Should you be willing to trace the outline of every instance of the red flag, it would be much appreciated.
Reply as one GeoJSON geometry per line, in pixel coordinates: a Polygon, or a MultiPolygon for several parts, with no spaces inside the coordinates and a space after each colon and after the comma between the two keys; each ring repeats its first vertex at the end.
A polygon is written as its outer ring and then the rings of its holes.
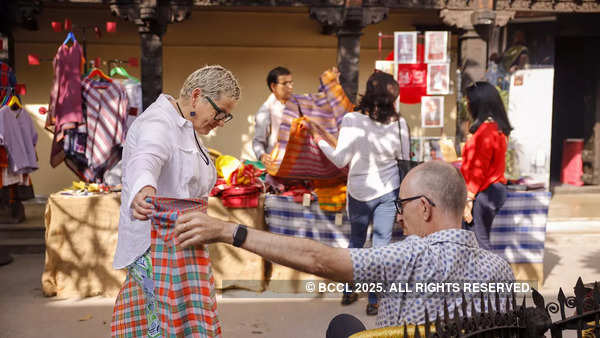
{"type": "Polygon", "coordinates": [[[25,84],[18,84],[15,86],[15,90],[16,94],[21,96],[26,95],[27,91],[26,86],[25,84]]]}
{"type": "Polygon", "coordinates": [[[37,55],[33,54],[28,54],[28,64],[31,65],[40,65],[39,57],[37,55]]]}
{"type": "Polygon", "coordinates": [[[51,23],[52,29],[56,32],[61,32],[63,28],[63,27],[61,22],[53,21],[51,23]]]}
{"type": "MultiPolygon", "coordinates": [[[[401,103],[410,104],[414,104],[421,103],[421,97],[427,95],[427,64],[423,63],[424,51],[424,45],[420,43],[417,46],[417,64],[398,64],[398,71],[397,78],[400,89],[399,92],[399,99],[401,103]]],[[[386,60],[394,60],[394,55],[392,51],[386,58],[386,60]]]]}
{"type": "Polygon", "coordinates": [[[106,21],[106,31],[109,33],[115,33],[116,31],[117,24],[116,22],[112,22],[108,21],[107,23],[106,21]]]}
{"type": "Polygon", "coordinates": [[[39,114],[42,114],[43,115],[47,113],[47,108],[45,107],[40,107],[38,110],[39,114]]]}
{"type": "Polygon", "coordinates": [[[128,59],[128,65],[132,67],[137,67],[139,66],[138,59],[134,57],[132,57],[128,59]]]}
{"type": "Polygon", "coordinates": [[[65,31],[71,31],[72,29],[72,24],[70,19],[65,19],[64,26],[65,31]]]}

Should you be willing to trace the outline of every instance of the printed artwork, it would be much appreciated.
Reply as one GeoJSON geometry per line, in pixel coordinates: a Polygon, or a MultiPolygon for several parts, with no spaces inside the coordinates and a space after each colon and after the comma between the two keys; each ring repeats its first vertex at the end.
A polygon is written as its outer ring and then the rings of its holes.
{"type": "Polygon", "coordinates": [[[376,60],[375,63],[375,69],[389,74],[394,76],[394,63],[393,61],[383,60],[376,60]]]}
{"type": "Polygon", "coordinates": [[[423,96],[421,100],[421,118],[422,122],[421,126],[424,128],[439,128],[443,127],[444,121],[444,97],[440,96],[423,96]]]}
{"type": "Polygon", "coordinates": [[[417,63],[417,32],[394,32],[394,62],[397,64],[412,64],[417,63]]]}
{"type": "Polygon", "coordinates": [[[422,139],[423,162],[424,161],[439,160],[443,160],[443,156],[442,154],[440,142],[441,138],[431,137],[423,138],[422,139]]]}
{"type": "Polygon", "coordinates": [[[411,146],[410,153],[411,157],[410,160],[415,161],[422,161],[421,143],[421,139],[419,138],[411,138],[411,146]]]}
{"type": "Polygon", "coordinates": [[[427,81],[427,95],[444,95],[449,94],[449,64],[428,64],[427,81]]]}
{"type": "Polygon", "coordinates": [[[437,63],[448,62],[447,48],[448,44],[448,31],[429,31],[425,33],[425,63],[437,63]]]}

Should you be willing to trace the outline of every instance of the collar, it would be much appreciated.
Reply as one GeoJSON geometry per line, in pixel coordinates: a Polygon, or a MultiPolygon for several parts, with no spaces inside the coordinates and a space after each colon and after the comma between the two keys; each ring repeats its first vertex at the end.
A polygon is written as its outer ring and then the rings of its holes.
{"type": "Polygon", "coordinates": [[[182,117],[177,107],[172,104],[171,103],[170,99],[175,99],[169,95],[165,94],[160,94],[157,100],[158,105],[168,111],[166,115],[174,122],[175,122],[178,127],[183,128],[188,122],[191,126],[191,122],[182,117]]]}
{"type": "Polygon", "coordinates": [[[479,246],[475,235],[473,231],[466,230],[460,229],[450,229],[446,230],[442,230],[429,235],[424,238],[429,244],[444,243],[453,243],[464,246],[477,248],[479,246]]]}
{"type": "Polygon", "coordinates": [[[269,106],[278,105],[284,106],[285,104],[278,100],[274,94],[275,93],[271,93],[267,99],[266,102],[269,106]]]}

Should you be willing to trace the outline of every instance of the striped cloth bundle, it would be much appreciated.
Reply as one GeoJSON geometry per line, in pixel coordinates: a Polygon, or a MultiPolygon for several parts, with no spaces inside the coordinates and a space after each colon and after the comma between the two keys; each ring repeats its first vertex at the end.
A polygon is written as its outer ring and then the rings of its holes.
{"type": "MultiPolygon", "coordinates": [[[[311,203],[310,207],[305,207],[301,204],[293,201],[293,197],[267,194],[265,198],[265,221],[270,232],[285,235],[312,239],[333,247],[338,247],[347,248],[349,244],[350,234],[350,223],[345,209],[338,213],[325,211],[320,208],[318,203],[311,203]],[[336,216],[341,213],[342,221],[340,225],[336,225],[336,216]]],[[[401,240],[401,229],[396,225],[392,234],[392,243],[401,240]]],[[[367,242],[364,247],[370,246],[371,227],[369,227],[367,233],[367,242]]]]}
{"type": "MultiPolygon", "coordinates": [[[[185,199],[154,197],[151,202],[156,207],[151,219],[152,226],[151,235],[151,254],[155,286],[154,291],[157,303],[161,331],[163,337],[221,337],[221,329],[217,314],[214,282],[207,248],[203,246],[183,249],[176,246],[174,240],[174,226],[178,216],[184,212],[195,211],[206,212],[208,204],[207,198],[185,199]]],[[[145,315],[145,301],[143,289],[128,273],[126,281],[117,298],[114,310],[112,324],[112,337],[131,337],[146,336],[148,330],[145,315]]]]}
{"type": "Polygon", "coordinates": [[[287,103],[283,113],[283,117],[278,136],[278,141],[270,155],[265,161],[265,165],[269,174],[273,176],[288,178],[309,179],[321,179],[347,176],[347,170],[338,168],[328,160],[318,147],[310,133],[310,128],[314,128],[327,140],[335,146],[341,122],[346,112],[353,110],[353,105],[345,94],[335,75],[331,71],[327,71],[321,75],[321,86],[317,94],[294,95],[287,103]]]}
{"type": "Polygon", "coordinates": [[[510,192],[509,190],[505,203],[496,216],[492,225],[490,237],[493,252],[505,258],[510,263],[543,263],[546,225],[551,193],[546,191],[530,192],[510,192]]]}

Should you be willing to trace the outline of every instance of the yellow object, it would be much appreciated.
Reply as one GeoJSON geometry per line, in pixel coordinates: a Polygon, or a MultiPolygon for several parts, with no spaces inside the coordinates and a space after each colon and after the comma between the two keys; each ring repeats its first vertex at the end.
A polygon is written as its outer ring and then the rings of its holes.
{"type": "Polygon", "coordinates": [[[78,181],[73,181],[70,189],[73,190],[82,190],[86,189],[86,183],[82,181],[76,182],[78,181]]]}
{"type": "Polygon", "coordinates": [[[454,162],[458,160],[458,159],[454,146],[454,141],[448,138],[442,138],[439,143],[444,161],[449,162],[454,162]]]}
{"type": "Polygon", "coordinates": [[[238,169],[241,163],[238,159],[232,156],[228,155],[221,155],[216,159],[215,164],[217,172],[218,177],[225,178],[227,182],[232,173],[238,169]]]}
{"type": "Polygon", "coordinates": [[[342,210],[346,202],[346,194],[347,188],[345,183],[343,183],[338,185],[322,187],[316,186],[314,190],[317,195],[318,200],[320,208],[325,211],[329,211],[336,212],[342,210]]]}
{"type": "MultiPolygon", "coordinates": [[[[424,325],[420,325],[416,326],[411,324],[412,325],[407,325],[407,337],[404,336],[404,326],[397,326],[387,327],[376,329],[367,330],[353,334],[350,338],[392,338],[413,338],[415,335],[415,329],[417,326],[421,337],[425,337],[425,329],[424,325]]],[[[430,329],[432,333],[435,333],[435,329],[434,325],[430,325],[430,329]]]]}

